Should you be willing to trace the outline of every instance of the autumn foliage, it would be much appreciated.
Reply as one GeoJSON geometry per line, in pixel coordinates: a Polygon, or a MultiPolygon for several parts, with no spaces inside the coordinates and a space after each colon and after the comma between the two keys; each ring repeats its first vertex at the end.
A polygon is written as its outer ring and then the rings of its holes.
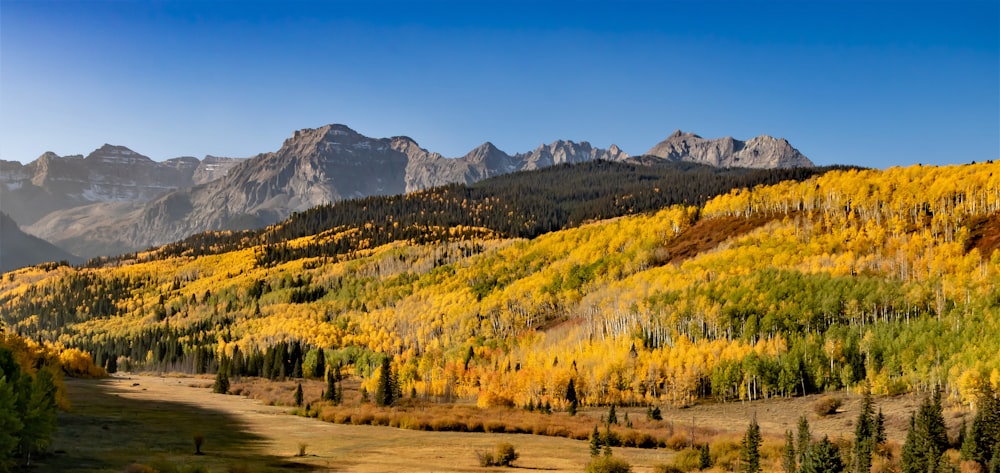
{"type": "MultiPolygon", "coordinates": [[[[978,243],[1000,212],[1000,163],[834,171],[802,180],[734,190],[700,205],[676,205],[522,239],[481,228],[448,235],[448,227],[428,226],[435,238],[380,241],[365,237],[365,227],[337,228],[274,242],[245,239],[231,250],[143,254],[107,265],[84,268],[29,268],[5,275],[0,283],[0,311],[8,329],[90,353],[102,367],[113,357],[119,368],[211,372],[239,352],[241,375],[262,375],[267,349],[295,341],[303,346],[299,377],[313,372],[318,347],[327,366],[341,364],[370,393],[378,392],[382,360],[387,358],[399,392],[434,399],[475,398],[481,407],[547,405],[559,411],[570,407],[565,395],[571,379],[579,406],[688,404],[700,398],[749,399],[798,395],[868,385],[876,395],[929,390],[943,382],[947,395],[970,403],[980,382],[1000,383],[1000,315],[1000,253],[978,243]],[[349,253],[316,253],[317,248],[339,248],[339,241],[352,241],[349,253]],[[66,288],[101,288],[84,298],[66,288]]],[[[295,376],[293,362],[284,375],[295,376]]]]}

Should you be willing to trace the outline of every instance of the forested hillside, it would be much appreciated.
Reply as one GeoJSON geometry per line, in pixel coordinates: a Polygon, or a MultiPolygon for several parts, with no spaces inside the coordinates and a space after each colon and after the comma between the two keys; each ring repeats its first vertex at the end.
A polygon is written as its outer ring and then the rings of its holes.
{"type": "MultiPolygon", "coordinates": [[[[182,255],[194,256],[236,250],[266,243],[258,258],[265,263],[288,261],[303,257],[348,255],[356,249],[376,246],[395,241],[422,243],[490,237],[532,238],[545,233],[579,225],[583,222],[653,211],[675,204],[700,205],[715,196],[736,188],[804,179],[838,167],[760,170],[718,168],[696,164],[668,162],[651,157],[642,164],[595,161],[503,175],[468,186],[455,184],[398,196],[376,196],[324,205],[296,214],[280,224],[258,231],[236,232],[212,232],[199,234],[146,255],[146,259],[182,255]],[[325,232],[339,233],[341,237],[303,245],[292,250],[285,244],[289,240],[325,232]]],[[[90,265],[97,266],[108,263],[110,259],[96,259],[90,265]]]]}
{"type": "MultiPolygon", "coordinates": [[[[542,234],[547,225],[522,221],[526,234],[484,223],[435,220],[426,198],[408,208],[409,196],[319,208],[259,235],[232,235],[183,244],[94,268],[40,267],[6,274],[0,284],[0,307],[7,330],[92,351],[101,363],[138,369],[213,371],[221,358],[237,373],[278,376],[313,373],[322,347],[326,364],[345,363],[375,393],[379,362],[388,354],[401,391],[420,395],[475,397],[481,405],[565,404],[570,380],[581,403],[690,403],[699,398],[740,399],[795,395],[868,384],[877,395],[942,387],[954,398],[971,401],[980,382],[1000,383],[1000,261],[995,230],[1000,222],[1000,164],[832,171],[800,180],[733,190],[701,204],[697,198],[648,213],[598,221],[542,234]],[[435,238],[416,238],[394,232],[382,241],[373,235],[417,224],[421,211],[435,238]],[[360,227],[337,223],[350,208],[366,209],[378,216],[360,227]],[[349,251],[312,251],[333,246],[353,238],[349,251]]],[[[474,217],[455,192],[475,193],[479,188],[448,187],[434,192],[474,217]]],[[[479,206],[512,205],[499,201],[477,200],[479,206]]],[[[531,186],[510,192],[530,196],[531,186]]],[[[573,222],[615,215],[596,214],[573,222]]]]}

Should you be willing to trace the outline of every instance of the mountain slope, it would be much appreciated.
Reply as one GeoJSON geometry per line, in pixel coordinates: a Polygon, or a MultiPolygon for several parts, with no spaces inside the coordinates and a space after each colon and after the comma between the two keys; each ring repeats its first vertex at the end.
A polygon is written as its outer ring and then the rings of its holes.
{"type": "MultiPolygon", "coordinates": [[[[487,142],[461,158],[449,159],[422,149],[411,139],[404,137],[374,139],[366,137],[343,125],[329,125],[316,129],[306,129],[295,132],[277,152],[262,154],[231,167],[224,177],[204,184],[167,193],[142,205],[95,205],[54,212],[29,227],[31,232],[85,255],[118,254],[179,240],[189,235],[209,230],[237,230],[264,227],[290,215],[322,204],[366,196],[392,195],[452,183],[469,183],[548,162],[534,153],[512,157],[487,142]]],[[[590,147],[588,143],[557,142],[549,147],[557,160],[578,161],[611,157],[622,159],[627,155],[619,151],[612,153],[590,147]]]]}
{"type": "MultiPolygon", "coordinates": [[[[408,137],[378,138],[366,137],[343,125],[328,125],[323,127],[296,131],[276,152],[262,154],[234,166],[221,178],[192,187],[181,188],[148,201],[138,198],[126,199],[131,205],[126,209],[121,205],[95,205],[52,212],[27,228],[32,233],[86,256],[118,254],[175,241],[197,232],[256,228],[277,222],[291,214],[319,205],[359,197],[401,194],[453,183],[471,184],[487,178],[525,170],[539,169],[557,164],[599,161],[623,161],[632,159],[615,145],[607,150],[592,147],[588,142],[557,141],[528,153],[509,155],[488,142],[472,150],[463,157],[451,159],[423,149],[408,137]]],[[[764,137],[755,138],[745,143],[729,139],[727,149],[707,145],[689,146],[695,135],[677,135],[653,149],[670,161],[691,161],[721,167],[746,164],[750,167],[786,167],[811,166],[807,159],[784,142],[764,137]],[[707,154],[702,148],[716,150],[707,154]]],[[[117,160],[126,158],[123,149],[103,152],[117,160]]],[[[178,162],[170,168],[190,170],[194,163],[178,162]]],[[[141,162],[139,155],[126,155],[136,162],[141,162]]],[[[191,179],[198,172],[190,171],[186,178],[191,179]]]]}
{"type": "Polygon", "coordinates": [[[639,165],[628,162],[591,161],[578,164],[564,164],[533,171],[507,174],[468,185],[449,185],[399,196],[376,196],[319,206],[294,214],[290,218],[262,231],[214,234],[199,234],[160,249],[155,253],[171,255],[216,253],[233,250],[264,241],[274,243],[320,233],[350,229],[352,235],[331,243],[302,245],[291,251],[281,248],[266,248],[258,260],[267,263],[310,255],[330,256],[349,253],[365,246],[380,245],[400,239],[423,242],[465,238],[471,235],[491,234],[506,237],[532,238],[548,232],[578,226],[584,222],[652,211],[677,203],[700,205],[708,199],[737,187],[750,187],[790,180],[801,180],[831,170],[827,168],[805,168],[778,170],[723,169],[687,163],[659,162],[655,165],[639,165]]]}
{"type": "Polygon", "coordinates": [[[41,239],[22,232],[14,220],[0,211],[0,273],[6,272],[26,266],[31,266],[45,262],[57,262],[62,261],[72,264],[82,264],[82,259],[67,252],[41,239]]]}
{"type": "Polygon", "coordinates": [[[482,406],[550,403],[557,409],[566,407],[566,385],[573,379],[582,405],[690,403],[700,398],[753,399],[868,387],[877,395],[941,389],[956,399],[973,400],[978,380],[996,379],[1000,364],[1000,250],[981,241],[1000,218],[1000,164],[833,171],[804,180],[734,190],[698,206],[672,206],[656,212],[599,221],[526,239],[505,239],[489,234],[415,243],[403,238],[388,244],[360,246],[350,253],[289,258],[261,265],[259,258],[269,247],[295,249],[351,237],[358,228],[332,228],[321,233],[198,256],[194,253],[145,259],[142,255],[100,268],[29,268],[0,283],[0,316],[11,330],[76,346],[151,369],[189,369],[218,353],[244,356],[250,369],[283,342],[326,348],[329,358],[345,361],[367,389],[375,390],[374,361],[389,353],[402,390],[420,395],[475,397],[482,406]]]}

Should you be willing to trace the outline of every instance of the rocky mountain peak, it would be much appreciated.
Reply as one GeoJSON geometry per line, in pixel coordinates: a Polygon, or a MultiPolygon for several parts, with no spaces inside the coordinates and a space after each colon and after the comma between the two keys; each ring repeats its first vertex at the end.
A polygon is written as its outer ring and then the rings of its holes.
{"type": "Polygon", "coordinates": [[[513,171],[513,168],[510,156],[500,150],[492,143],[488,141],[469,152],[464,158],[468,163],[473,165],[480,164],[486,166],[486,175],[494,175],[513,171]]]}
{"type": "Polygon", "coordinates": [[[650,150],[645,154],[665,159],[698,163],[719,167],[772,168],[810,167],[814,164],[785,140],[779,140],[769,136],[763,135],[744,141],[728,137],[713,139],[706,139],[694,134],[677,130],[650,150]]]}
{"type": "Polygon", "coordinates": [[[101,161],[116,164],[130,164],[145,163],[154,164],[153,160],[126,147],[105,144],[91,153],[85,159],[88,161],[101,161]]]}
{"type": "MultiPolygon", "coordinates": [[[[6,211],[31,232],[86,256],[132,250],[174,241],[204,230],[242,229],[268,225],[312,206],[351,198],[409,192],[452,183],[470,184],[492,176],[555,165],[599,160],[620,161],[632,158],[615,144],[604,150],[584,141],[557,140],[528,152],[511,156],[487,141],[460,158],[448,158],[422,148],[411,137],[369,138],[340,123],[294,131],[277,151],[261,153],[248,160],[207,156],[200,162],[188,156],[159,163],[122,146],[105,145],[79,160],[48,153],[34,163],[23,166],[0,163],[1,210],[6,211]]],[[[729,137],[711,140],[678,129],[642,158],[652,164],[661,159],[689,161],[716,166],[767,167],[812,166],[811,162],[782,139],[763,136],[743,142],[729,137]]]]}

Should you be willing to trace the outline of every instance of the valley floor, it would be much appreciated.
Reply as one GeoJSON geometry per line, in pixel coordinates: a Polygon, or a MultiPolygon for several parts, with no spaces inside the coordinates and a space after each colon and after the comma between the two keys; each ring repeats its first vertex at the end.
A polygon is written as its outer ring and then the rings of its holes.
{"type": "MultiPolygon", "coordinates": [[[[383,472],[451,472],[484,471],[478,464],[477,452],[491,451],[499,442],[510,442],[521,455],[515,464],[519,469],[559,472],[579,472],[590,459],[587,441],[531,435],[417,431],[375,426],[340,425],[288,414],[289,407],[269,406],[245,397],[210,393],[211,378],[120,375],[105,380],[65,379],[72,410],[60,415],[60,427],[53,446],[55,454],[44,459],[34,471],[97,472],[121,472],[131,463],[150,465],[161,471],[260,472],[317,471],[383,472]],[[203,455],[194,455],[194,437],[203,435],[203,455]],[[304,445],[305,455],[297,455],[304,445]]],[[[777,441],[786,429],[793,429],[798,415],[807,415],[816,435],[851,438],[859,399],[856,395],[838,394],[845,401],[837,415],[819,418],[810,409],[819,396],[726,404],[707,403],[685,409],[664,409],[666,422],[675,422],[679,431],[692,424],[735,438],[741,436],[750,417],[756,414],[765,435],[777,441]]],[[[909,415],[919,403],[917,395],[875,399],[886,415],[889,439],[901,443],[909,415]]],[[[671,464],[676,453],[667,449],[646,450],[615,447],[615,454],[631,463],[635,472],[649,472],[658,464],[671,464]]],[[[960,423],[967,411],[953,408],[945,410],[949,425],[960,423]]],[[[598,422],[603,410],[594,409],[580,412],[598,422]]],[[[642,416],[643,408],[625,409],[635,418],[642,416]]]]}
{"type": "MultiPolygon", "coordinates": [[[[53,448],[57,453],[38,466],[42,471],[89,472],[120,472],[131,463],[177,466],[181,472],[201,465],[212,472],[239,471],[461,472],[485,470],[478,465],[477,451],[492,451],[499,441],[513,443],[521,458],[514,463],[521,469],[557,472],[580,472],[589,460],[588,442],[530,435],[410,431],[387,427],[340,425],[287,414],[288,408],[265,405],[243,397],[210,393],[208,379],[141,376],[129,376],[98,380],[66,379],[72,411],[60,417],[60,428],[53,448]],[[204,456],[194,456],[193,437],[198,433],[204,434],[204,456]],[[306,446],[306,456],[296,456],[302,443],[306,446]]],[[[638,472],[651,471],[654,464],[670,462],[673,451],[615,448],[615,454],[630,461],[638,472]]]]}

